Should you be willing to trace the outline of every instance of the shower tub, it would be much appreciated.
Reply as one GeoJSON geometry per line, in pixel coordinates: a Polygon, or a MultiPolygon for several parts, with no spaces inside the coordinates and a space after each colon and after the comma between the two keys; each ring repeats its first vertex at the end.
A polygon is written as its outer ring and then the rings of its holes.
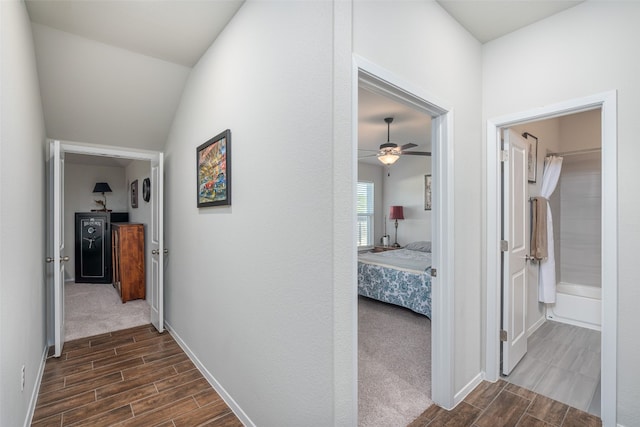
{"type": "Polygon", "coordinates": [[[547,304],[547,319],[596,330],[601,330],[601,288],[564,282],[560,282],[557,286],[556,304],[547,304]]]}

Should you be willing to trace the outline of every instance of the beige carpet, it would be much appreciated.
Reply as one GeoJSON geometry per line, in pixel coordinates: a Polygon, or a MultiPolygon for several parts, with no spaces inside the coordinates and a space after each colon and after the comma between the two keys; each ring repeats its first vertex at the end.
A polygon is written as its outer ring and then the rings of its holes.
{"type": "Polygon", "coordinates": [[[359,296],[358,312],[358,426],[363,427],[404,427],[416,418],[433,403],[430,398],[431,394],[431,324],[428,318],[403,308],[359,296]]]}
{"type": "Polygon", "coordinates": [[[150,313],[149,306],[145,300],[135,300],[122,303],[117,292],[111,284],[88,284],[65,282],[65,341],[96,335],[150,323],[150,313]]]}

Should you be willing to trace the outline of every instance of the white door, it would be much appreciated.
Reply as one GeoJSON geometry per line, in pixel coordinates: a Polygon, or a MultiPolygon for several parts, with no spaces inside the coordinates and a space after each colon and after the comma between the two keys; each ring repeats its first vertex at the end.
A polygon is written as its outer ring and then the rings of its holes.
{"type": "Polygon", "coordinates": [[[527,352],[526,310],[527,282],[528,234],[526,228],[528,211],[527,194],[527,149],[528,145],[525,139],[512,130],[507,130],[504,134],[503,150],[507,152],[503,170],[503,232],[502,240],[507,242],[507,249],[503,248],[502,299],[502,374],[508,375],[527,352]]]}
{"type": "Polygon", "coordinates": [[[65,262],[70,258],[63,253],[65,249],[63,224],[64,210],[64,154],[59,141],[51,141],[49,147],[49,163],[48,167],[49,173],[48,220],[48,232],[49,236],[48,241],[47,257],[46,261],[52,265],[52,274],[47,274],[48,279],[47,284],[53,297],[53,333],[55,350],[54,357],[61,357],[64,341],[64,282],[65,262]]]}
{"type": "Polygon", "coordinates": [[[151,322],[159,332],[164,332],[163,303],[163,283],[164,255],[167,253],[164,248],[163,235],[163,153],[158,153],[158,158],[151,161],[151,202],[152,206],[150,242],[151,254],[151,286],[150,290],[151,322]]]}

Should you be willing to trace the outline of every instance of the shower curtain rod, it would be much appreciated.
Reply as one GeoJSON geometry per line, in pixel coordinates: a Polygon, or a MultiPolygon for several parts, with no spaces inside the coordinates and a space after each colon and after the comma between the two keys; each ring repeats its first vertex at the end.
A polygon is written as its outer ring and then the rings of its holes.
{"type": "Polygon", "coordinates": [[[563,152],[552,153],[548,153],[545,157],[554,156],[568,156],[573,155],[586,154],[598,152],[601,152],[601,148],[593,148],[589,149],[586,149],[578,150],[563,152]]]}

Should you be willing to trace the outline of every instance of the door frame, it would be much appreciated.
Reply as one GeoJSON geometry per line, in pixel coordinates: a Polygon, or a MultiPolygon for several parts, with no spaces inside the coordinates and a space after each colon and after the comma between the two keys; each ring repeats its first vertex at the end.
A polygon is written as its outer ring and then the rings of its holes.
{"type": "Polygon", "coordinates": [[[608,279],[602,282],[601,378],[601,416],[604,426],[615,426],[617,405],[617,324],[618,274],[617,264],[618,250],[617,159],[617,92],[613,90],[544,107],[487,120],[487,135],[486,179],[487,185],[486,226],[486,247],[487,261],[486,270],[487,310],[486,315],[485,370],[486,380],[497,381],[499,377],[500,351],[499,331],[500,327],[500,230],[502,219],[500,206],[501,198],[500,167],[500,133],[502,129],[512,126],[601,108],[602,138],[602,248],[602,276],[608,279]]]}
{"type": "MultiPolygon", "coordinates": [[[[61,152],[68,153],[108,157],[147,161],[151,162],[158,159],[162,160],[163,153],[154,151],[135,149],[123,147],[98,145],[87,143],[58,140],[60,144],[60,148],[61,152]]],[[[48,295],[47,307],[48,309],[48,325],[54,325],[55,309],[53,295],[48,295]]],[[[47,341],[49,346],[53,345],[54,341],[54,331],[52,326],[47,326],[47,341]]],[[[56,139],[48,139],[48,144],[56,139]]],[[[63,205],[65,200],[60,200],[63,205]]]]}
{"type": "MultiPolygon", "coordinates": [[[[437,269],[437,277],[432,277],[432,303],[431,336],[432,360],[431,364],[432,380],[432,400],[440,406],[450,410],[455,404],[454,373],[453,359],[454,353],[454,249],[453,160],[453,110],[444,106],[446,104],[387,70],[358,55],[354,55],[352,90],[353,107],[352,116],[354,143],[357,149],[358,99],[358,87],[365,87],[369,90],[426,113],[432,117],[432,196],[434,209],[432,211],[432,263],[437,269]]],[[[356,362],[358,349],[356,332],[354,347],[356,362]]],[[[357,279],[353,284],[354,293],[357,302],[357,279]]],[[[357,151],[353,149],[354,162],[357,162],[357,151]]],[[[352,199],[356,199],[354,182],[352,199]]]]}

